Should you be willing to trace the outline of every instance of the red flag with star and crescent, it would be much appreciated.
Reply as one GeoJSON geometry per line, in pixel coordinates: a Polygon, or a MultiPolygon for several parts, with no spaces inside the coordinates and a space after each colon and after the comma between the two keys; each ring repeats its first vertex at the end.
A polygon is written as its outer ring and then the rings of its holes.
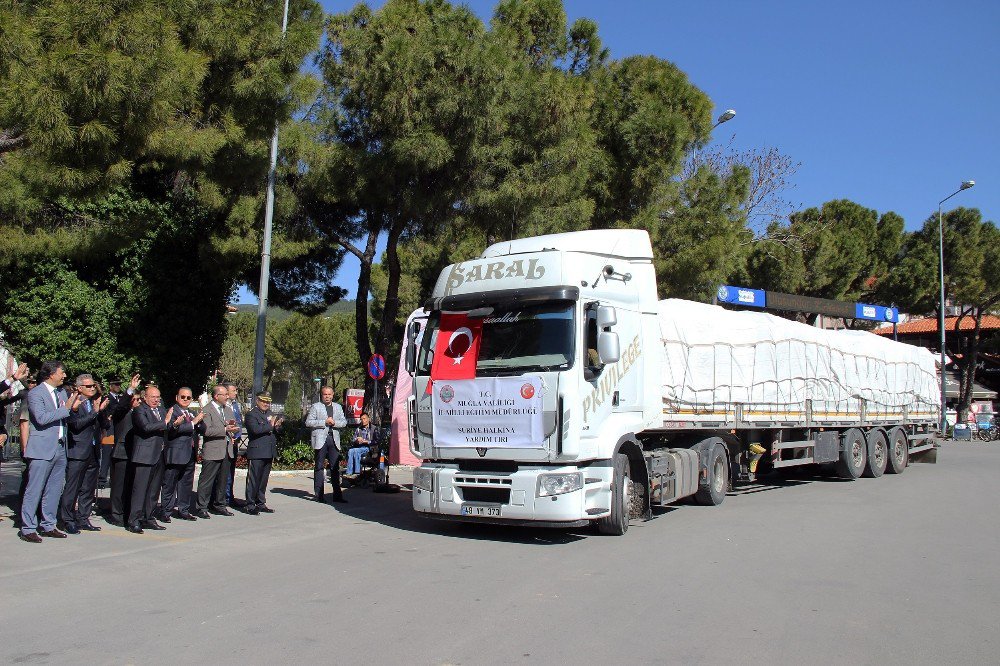
{"type": "Polygon", "coordinates": [[[482,331],[482,319],[471,319],[464,314],[442,313],[434,353],[430,376],[431,381],[455,379],[470,379],[475,378],[482,331]]]}

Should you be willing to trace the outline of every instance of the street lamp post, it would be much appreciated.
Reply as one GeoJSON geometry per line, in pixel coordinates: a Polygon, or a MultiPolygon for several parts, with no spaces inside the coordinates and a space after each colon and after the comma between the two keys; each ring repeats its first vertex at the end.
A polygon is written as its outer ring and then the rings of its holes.
{"type": "Polygon", "coordinates": [[[720,125],[734,118],[736,114],[736,111],[732,109],[727,109],[724,113],[720,115],[712,129],[714,129],[720,125]]]}
{"type": "Polygon", "coordinates": [[[941,359],[941,418],[940,425],[942,436],[947,432],[946,407],[946,360],[945,305],[945,288],[943,242],[943,225],[942,206],[944,202],[961,192],[974,186],[975,180],[962,181],[960,188],[940,201],[938,209],[939,229],[939,257],[940,279],[940,314],[939,318],[941,359]]]}
{"type": "MultiPolygon", "coordinates": [[[[253,391],[255,394],[263,389],[263,375],[265,356],[266,316],[270,270],[271,244],[278,145],[278,134],[279,124],[276,120],[270,146],[269,165],[265,206],[265,213],[261,262],[261,270],[258,294],[259,300],[256,327],[253,391]]],[[[284,0],[281,34],[283,41],[287,31],[289,0],[284,0]]]]}

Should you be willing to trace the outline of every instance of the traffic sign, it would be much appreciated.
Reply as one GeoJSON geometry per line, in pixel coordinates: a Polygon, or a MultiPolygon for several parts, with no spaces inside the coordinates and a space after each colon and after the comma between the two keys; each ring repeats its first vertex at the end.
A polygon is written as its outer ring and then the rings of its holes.
{"type": "Polygon", "coordinates": [[[379,354],[372,355],[367,364],[367,372],[370,377],[375,380],[380,380],[385,376],[386,368],[385,358],[379,354]]]}

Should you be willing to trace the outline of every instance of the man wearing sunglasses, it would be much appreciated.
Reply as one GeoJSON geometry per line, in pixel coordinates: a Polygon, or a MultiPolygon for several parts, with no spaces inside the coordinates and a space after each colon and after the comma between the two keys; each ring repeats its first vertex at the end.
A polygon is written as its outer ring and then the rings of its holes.
{"type": "Polygon", "coordinates": [[[190,409],[193,398],[193,391],[188,387],[181,387],[176,394],[172,414],[181,418],[180,423],[174,422],[169,426],[166,435],[163,454],[165,466],[161,491],[161,502],[159,517],[161,522],[171,523],[171,514],[180,519],[192,521],[197,519],[192,513],[193,484],[198,435],[204,431],[203,422],[204,412],[194,415],[190,409]]]}
{"type": "Polygon", "coordinates": [[[71,411],[68,421],[69,438],[66,453],[67,458],[66,479],[60,505],[60,515],[66,534],[78,534],[82,531],[100,531],[99,527],[92,525],[90,519],[99,468],[98,451],[100,436],[100,420],[108,402],[106,398],[100,400],[96,383],[91,374],[79,374],[74,385],[80,397],[71,411]]]}

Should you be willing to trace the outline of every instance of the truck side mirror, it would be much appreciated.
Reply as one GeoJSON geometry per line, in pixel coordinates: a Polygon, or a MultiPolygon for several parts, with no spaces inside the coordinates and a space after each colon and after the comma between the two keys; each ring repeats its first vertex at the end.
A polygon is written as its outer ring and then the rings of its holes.
{"type": "Polygon", "coordinates": [[[405,361],[406,371],[413,376],[415,370],[416,360],[416,344],[421,328],[421,323],[418,321],[412,321],[407,330],[407,343],[405,361]]]}
{"type": "MultiPolygon", "coordinates": [[[[620,358],[620,345],[617,333],[602,330],[598,334],[597,346],[598,355],[602,364],[616,363],[620,358]]],[[[613,315],[613,308],[608,308],[611,309],[613,315]]]]}
{"type": "Polygon", "coordinates": [[[612,306],[600,306],[597,311],[597,325],[599,330],[602,330],[608,327],[614,326],[617,322],[617,317],[615,308],[612,306]]]}

